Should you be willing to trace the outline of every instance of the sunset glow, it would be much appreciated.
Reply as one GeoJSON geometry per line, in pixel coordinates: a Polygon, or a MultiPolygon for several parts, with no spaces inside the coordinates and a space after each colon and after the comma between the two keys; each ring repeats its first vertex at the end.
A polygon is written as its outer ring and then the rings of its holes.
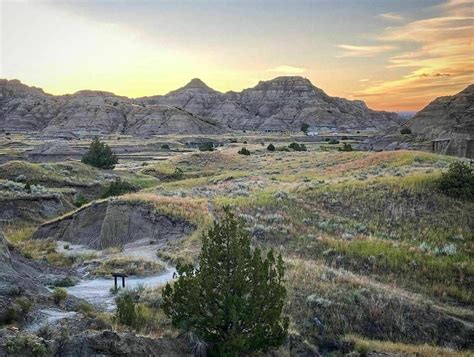
{"type": "Polygon", "coordinates": [[[470,0],[404,1],[219,1],[215,0],[203,1],[7,1],[1,0],[1,49],[0,78],[20,79],[25,84],[37,86],[52,94],[70,93],[83,89],[99,89],[130,97],[163,94],[182,86],[192,78],[198,77],[218,91],[239,90],[256,85],[259,81],[282,75],[302,75],[331,95],[364,100],[373,109],[396,110],[419,110],[437,96],[454,94],[474,82],[474,4],[470,0]]]}

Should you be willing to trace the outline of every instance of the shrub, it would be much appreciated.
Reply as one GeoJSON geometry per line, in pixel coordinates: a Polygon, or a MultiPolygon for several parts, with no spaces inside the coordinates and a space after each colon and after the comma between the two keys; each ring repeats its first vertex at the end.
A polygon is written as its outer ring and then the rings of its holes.
{"type": "Polygon", "coordinates": [[[404,135],[408,135],[412,133],[411,129],[407,127],[403,127],[400,131],[401,134],[404,135]]]}
{"type": "Polygon", "coordinates": [[[460,161],[456,161],[451,164],[447,172],[443,174],[439,182],[439,187],[442,192],[449,196],[456,198],[462,198],[468,200],[474,200],[474,171],[471,166],[464,162],[460,161]]]}
{"type": "Polygon", "coordinates": [[[343,147],[338,149],[340,151],[348,152],[353,151],[353,149],[351,145],[352,144],[344,143],[343,142],[343,147]]]}
{"type": "Polygon", "coordinates": [[[211,142],[207,142],[200,145],[199,146],[199,150],[203,152],[208,151],[214,151],[213,143],[211,142]]]}
{"type": "Polygon", "coordinates": [[[339,140],[334,139],[330,139],[328,143],[333,145],[334,144],[339,144],[339,140]]]}
{"type": "Polygon", "coordinates": [[[67,298],[67,290],[63,288],[60,287],[56,287],[53,292],[53,295],[52,295],[54,303],[59,305],[61,302],[67,298]]]}
{"type": "Polygon", "coordinates": [[[29,193],[31,193],[31,186],[30,182],[27,182],[25,185],[24,190],[29,193]]]}
{"type": "Polygon", "coordinates": [[[269,144],[267,147],[268,152],[269,151],[273,151],[271,152],[275,151],[275,146],[273,144],[269,144]]]}
{"type": "Polygon", "coordinates": [[[84,155],[81,160],[84,163],[98,168],[107,169],[113,169],[118,162],[117,156],[115,155],[107,144],[103,143],[96,137],[92,142],[88,151],[84,155]]]}
{"type": "Polygon", "coordinates": [[[245,155],[250,155],[250,151],[248,150],[244,147],[242,149],[238,151],[238,154],[245,155]]]}
{"type": "Polygon", "coordinates": [[[122,290],[115,299],[117,307],[115,318],[118,323],[131,327],[138,330],[144,325],[145,321],[144,311],[144,307],[139,304],[138,303],[142,289],[143,288],[139,288],[131,290],[122,290]]]}
{"type": "Polygon", "coordinates": [[[300,130],[304,133],[306,134],[309,128],[309,125],[305,123],[304,122],[301,126],[300,130]]]}
{"type": "Polygon", "coordinates": [[[163,149],[169,150],[170,148],[171,147],[167,144],[162,144],[161,147],[163,149]]]}
{"type": "Polygon", "coordinates": [[[87,203],[88,201],[85,196],[81,193],[78,193],[75,197],[74,201],[74,205],[77,207],[80,207],[87,203]]]}
{"type": "Polygon", "coordinates": [[[254,351],[263,350],[280,345],[287,336],[288,319],[281,316],[286,294],[284,283],[284,267],[281,255],[275,258],[271,249],[263,259],[259,248],[251,249],[251,236],[226,208],[224,218],[221,223],[214,223],[213,227],[202,237],[202,248],[197,266],[177,264],[177,278],[173,286],[167,284],[163,292],[163,309],[166,315],[170,317],[174,326],[196,333],[198,337],[208,344],[212,355],[249,355],[254,351]]]}
{"type": "Polygon", "coordinates": [[[134,192],[138,191],[138,188],[132,184],[126,181],[123,181],[119,178],[118,178],[111,182],[110,182],[109,186],[103,192],[101,198],[105,198],[113,196],[119,196],[127,193],[134,192]]]}

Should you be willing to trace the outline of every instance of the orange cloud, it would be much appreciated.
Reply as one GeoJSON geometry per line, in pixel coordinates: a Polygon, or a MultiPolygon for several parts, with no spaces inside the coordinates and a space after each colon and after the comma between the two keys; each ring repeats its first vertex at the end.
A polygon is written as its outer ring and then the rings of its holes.
{"type": "Polygon", "coordinates": [[[384,81],[375,85],[369,86],[357,93],[359,97],[365,98],[370,105],[380,108],[390,108],[402,110],[419,109],[437,96],[453,94],[463,89],[468,85],[474,82],[473,40],[474,36],[474,17],[465,15],[472,12],[472,2],[461,0],[452,0],[442,6],[444,12],[442,16],[410,22],[405,25],[387,28],[377,39],[386,43],[394,43],[400,46],[404,45],[417,46],[415,50],[405,51],[390,58],[387,69],[405,68],[409,72],[400,78],[384,81]]]}

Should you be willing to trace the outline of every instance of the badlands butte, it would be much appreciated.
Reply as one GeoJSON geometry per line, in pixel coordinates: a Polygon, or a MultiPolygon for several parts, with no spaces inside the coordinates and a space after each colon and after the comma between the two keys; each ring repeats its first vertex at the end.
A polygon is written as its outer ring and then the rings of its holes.
{"type": "Polygon", "coordinates": [[[197,263],[203,235],[229,206],[251,237],[253,246],[265,251],[272,248],[283,256],[287,294],[283,314],[289,318],[288,336],[282,346],[259,354],[269,356],[472,356],[474,345],[474,180],[472,170],[474,123],[474,84],[453,95],[438,98],[408,119],[395,113],[370,110],[365,103],[329,96],[303,77],[278,77],[239,92],[219,93],[197,79],[168,94],[132,99],[105,92],[87,90],[68,95],[55,96],[15,80],[0,80],[0,356],[188,356],[205,354],[205,341],[172,325],[163,308],[162,285],[172,280],[178,262],[197,263]],[[133,303],[140,316],[140,324],[127,324],[118,318],[111,272],[127,273],[126,285],[134,290],[133,303]],[[115,152],[119,161],[114,168],[101,169],[80,162],[94,138],[98,138],[115,152]]]}

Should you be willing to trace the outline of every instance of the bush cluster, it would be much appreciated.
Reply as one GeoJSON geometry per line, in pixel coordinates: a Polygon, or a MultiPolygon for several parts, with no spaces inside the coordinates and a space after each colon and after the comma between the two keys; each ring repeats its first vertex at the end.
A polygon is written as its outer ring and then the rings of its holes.
{"type": "Polygon", "coordinates": [[[203,152],[208,151],[214,151],[214,146],[212,142],[207,142],[200,145],[199,146],[199,150],[203,152]]]}
{"type": "Polygon", "coordinates": [[[342,148],[338,148],[339,151],[348,152],[353,151],[352,145],[348,143],[343,143],[343,147],[342,148]]]}
{"type": "Polygon", "coordinates": [[[411,129],[407,127],[403,127],[400,131],[401,134],[404,135],[408,135],[412,133],[411,129]]]}
{"type": "Polygon", "coordinates": [[[295,142],[293,142],[288,146],[291,150],[292,149],[295,151],[307,151],[307,149],[305,145],[303,144],[299,144],[295,142]]]}
{"type": "Polygon", "coordinates": [[[269,144],[267,147],[268,152],[269,151],[273,151],[271,152],[275,151],[276,148],[275,147],[273,144],[269,144]]]}

